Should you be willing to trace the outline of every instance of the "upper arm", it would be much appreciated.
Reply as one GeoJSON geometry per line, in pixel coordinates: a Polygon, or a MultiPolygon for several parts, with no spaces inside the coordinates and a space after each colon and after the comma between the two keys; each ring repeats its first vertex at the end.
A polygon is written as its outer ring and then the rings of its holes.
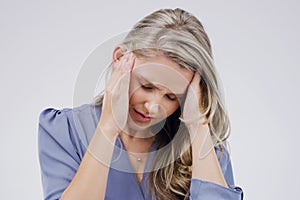
{"type": "Polygon", "coordinates": [[[47,109],[42,111],[39,117],[38,136],[38,149],[42,180],[44,194],[44,198],[47,200],[59,199],[62,194],[67,187],[70,183],[76,172],[80,164],[80,157],[72,141],[74,136],[72,134],[69,121],[64,109],[61,111],[53,109],[47,109]]]}

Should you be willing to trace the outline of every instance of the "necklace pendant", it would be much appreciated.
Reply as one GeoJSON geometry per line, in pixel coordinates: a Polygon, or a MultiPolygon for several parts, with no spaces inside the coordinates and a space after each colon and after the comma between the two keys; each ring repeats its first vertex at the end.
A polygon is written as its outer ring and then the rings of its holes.
{"type": "Polygon", "coordinates": [[[137,161],[141,161],[142,159],[141,158],[137,158],[137,161]]]}

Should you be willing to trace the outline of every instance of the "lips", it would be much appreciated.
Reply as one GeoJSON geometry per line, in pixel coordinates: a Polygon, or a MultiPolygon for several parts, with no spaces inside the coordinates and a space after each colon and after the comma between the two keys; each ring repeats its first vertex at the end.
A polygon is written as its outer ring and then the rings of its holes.
{"type": "Polygon", "coordinates": [[[143,122],[150,122],[151,121],[151,117],[150,116],[146,116],[143,114],[134,109],[133,108],[134,112],[134,113],[137,119],[143,122]]]}

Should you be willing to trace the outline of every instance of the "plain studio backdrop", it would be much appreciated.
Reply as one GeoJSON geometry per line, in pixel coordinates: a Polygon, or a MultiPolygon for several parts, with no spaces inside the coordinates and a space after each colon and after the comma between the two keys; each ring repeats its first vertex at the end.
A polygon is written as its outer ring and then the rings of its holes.
{"type": "Polygon", "coordinates": [[[232,157],[236,184],[243,187],[246,199],[258,200],[273,199],[271,200],[294,199],[299,186],[299,158],[297,154],[299,137],[299,80],[298,60],[299,56],[299,12],[300,1],[261,0],[243,1],[234,0],[224,1],[173,1],[169,0],[157,1],[92,1],[50,0],[46,1],[30,0],[24,1],[0,0],[0,9],[1,119],[1,140],[0,191],[1,199],[42,199],[42,191],[37,151],[37,130],[39,113],[47,107],[62,108],[73,107],[73,96],[77,78],[85,61],[98,46],[113,37],[129,29],[141,18],[160,8],[183,8],[197,16],[203,24],[212,42],[215,62],[225,91],[225,98],[232,125],[232,133],[230,139],[232,157]]]}

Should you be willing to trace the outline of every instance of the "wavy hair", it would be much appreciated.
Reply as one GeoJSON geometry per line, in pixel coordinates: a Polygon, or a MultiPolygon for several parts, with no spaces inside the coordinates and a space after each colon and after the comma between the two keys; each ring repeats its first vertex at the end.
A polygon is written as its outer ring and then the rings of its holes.
{"type": "MultiPolygon", "coordinates": [[[[201,22],[194,16],[188,12],[178,8],[174,9],[162,9],[154,12],[140,20],[131,30],[120,45],[132,52],[138,57],[145,57],[166,56],[184,68],[193,72],[197,72],[201,74],[201,80],[200,85],[202,93],[201,98],[203,112],[206,116],[212,138],[215,146],[221,146],[222,142],[226,140],[230,133],[230,122],[226,111],[222,94],[222,90],[213,61],[212,48],[208,37],[201,22]]],[[[155,136],[158,143],[158,149],[164,148],[164,150],[155,155],[152,165],[152,170],[148,175],[148,185],[155,199],[162,200],[187,199],[189,196],[189,191],[192,171],[191,170],[192,163],[191,142],[187,129],[180,121],[181,111],[179,107],[172,115],[167,118],[162,130],[155,136]]],[[[103,94],[96,97],[94,104],[98,105],[102,104],[103,98],[103,94]]]]}

